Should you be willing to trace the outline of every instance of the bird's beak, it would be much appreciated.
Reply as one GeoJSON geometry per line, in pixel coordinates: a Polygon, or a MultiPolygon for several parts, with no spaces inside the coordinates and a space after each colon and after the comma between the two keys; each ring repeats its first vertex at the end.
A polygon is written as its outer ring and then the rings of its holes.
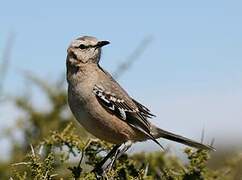
{"type": "Polygon", "coordinates": [[[99,41],[96,46],[98,47],[102,47],[109,44],[111,43],[108,41],[99,41]]]}

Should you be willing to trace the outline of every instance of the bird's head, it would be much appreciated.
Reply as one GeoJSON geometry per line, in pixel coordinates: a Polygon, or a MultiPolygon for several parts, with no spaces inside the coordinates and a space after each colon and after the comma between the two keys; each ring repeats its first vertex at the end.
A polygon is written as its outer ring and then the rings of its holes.
{"type": "Polygon", "coordinates": [[[97,40],[97,38],[89,36],[85,36],[78,38],[71,42],[71,43],[67,50],[68,56],[67,61],[68,61],[72,64],[77,66],[82,64],[89,63],[98,63],[100,59],[101,55],[101,48],[110,43],[107,41],[101,41],[97,40]]]}

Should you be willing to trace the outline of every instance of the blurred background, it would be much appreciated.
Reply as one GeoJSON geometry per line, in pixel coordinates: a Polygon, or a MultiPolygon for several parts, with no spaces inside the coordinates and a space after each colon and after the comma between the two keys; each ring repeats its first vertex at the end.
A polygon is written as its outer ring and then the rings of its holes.
{"type": "MultiPolygon", "coordinates": [[[[108,40],[112,43],[103,49],[101,64],[104,69],[114,73],[122,86],[128,91],[131,96],[150,108],[153,113],[158,116],[151,121],[160,127],[194,139],[200,141],[203,135],[203,143],[211,143],[212,139],[215,139],[214,145],[217,149],[217,153],[241,150],[242,126],[242,31],[242,1],[209,1],[204,1],[152,1],[122,1],[118,2],[110,1],[98,1],[94,2],[84,1],[41,1],[37,2],[29,1],[5,1],[1,3],[0,10],[0,59],[1,66],[0,87],[0,148],[0,161],[7,161],[11,158],[13,149],[28,142],[26,138],[31,134],[32,138],[38,135],[47,133],[60,127],[60,118],[65,122],[73,118],[66,106],[65,95],[66,86],[65,77],[65,66],[66,50],[72,39],[85,35],[91,35],[103,40],[108,40]],[[57,107],[52,103],[60,99],[60,114],[53,124],[50,123],[53,111],[57,107]],[[46,131],[36,133],[38,126],[46,126],[46,131]]],[[[130,152],[159,150],[157,146],[151,142],[137,144],[130,152]]],[[[164,146],[169,146],[177,154],[182,154],[182,146],[168,141],[160,140],[164,146]]]]}

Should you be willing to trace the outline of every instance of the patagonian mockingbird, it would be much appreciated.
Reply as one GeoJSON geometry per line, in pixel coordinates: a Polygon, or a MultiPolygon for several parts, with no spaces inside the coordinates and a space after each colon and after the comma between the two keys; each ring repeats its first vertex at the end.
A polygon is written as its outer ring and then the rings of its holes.
{"type": "Polygon", "coordinates": [[[209,145],[205,145],[182,136],[174,134],[165,130],[161,129],[150,122],[149,119],[154,116],[149,109],[134,99],[113,79],[111,75],[100,66],[99,63],[101,56],[101,48],[110,43],[107,41],[99,41],[97,38],[89,36],[83,36],[72,41],[67,51],[68,52],[66,61],[68,88],[68,102],[71,110],[78,122],[89,132],[98,138],[114,144],[116,145],[109,156],[99,165],[102,166],[108,158],[115,155],[123,144],[128,145],[123,149],[127,150],[131,143],[139,141],[151,140],[162,147],[160,143],[156,140],[159,138],[163,138],[181,143],[193,147],[200,149],[213,150],[215,149],[209,145]]]}

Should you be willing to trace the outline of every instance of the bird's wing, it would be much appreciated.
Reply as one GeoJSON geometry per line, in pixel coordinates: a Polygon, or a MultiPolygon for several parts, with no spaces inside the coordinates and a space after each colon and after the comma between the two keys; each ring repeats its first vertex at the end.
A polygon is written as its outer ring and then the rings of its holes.
{"type": "Polygon", "coordinates": [[[154,137],[161,137],[181,143],[194,147],[204,149],[210,150],[214,150],[214,148],[210,146],[204,145],[189,139],[169,132],[159,128],[155,128],[149,123],[148,119],[154,116],[147,107],[138,102],[130,97],[124,89],[113,79],[111,75],[100,67],[99,68],[103,71],[105,75],[104,79],[94,86],[93,91],[97,99],[102,106],[109,112],[115,115],[120,119],[128,123],[129,125],[143,133],[152,140],[156,143],[163,149],[162,145],[154,137]],[[152,132],[150,131],[152,127],[152,132]]]}
{"type": "Polygon", "coordinates": [[[159,142],[155,139],[151,132],[151,125],[147,118],[150,118],[155,115],[150,113],[149,109],[144,106],[128,96],[128,95],[116,82],[112,81],[112,83],[105,86],[105,84],[100,85],[96,84],[93,89],[93,93],[94,93],[99,103],[109,112],[115,115],[122,120],[128,123],[129,125],[145,134],[146,135],[160,146],[163,148],[159,142]]]}

